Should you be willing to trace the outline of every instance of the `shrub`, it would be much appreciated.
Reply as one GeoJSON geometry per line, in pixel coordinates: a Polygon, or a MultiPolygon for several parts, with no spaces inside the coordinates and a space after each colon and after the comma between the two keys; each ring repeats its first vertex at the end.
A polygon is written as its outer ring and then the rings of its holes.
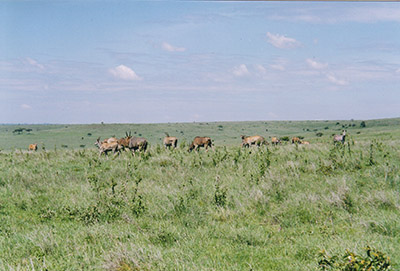
{"type": "Polygon", "coordinates": [[[320,258],[318,262],[320,270],[330,270],[357,271],[378,270],[382,271],[389,270],[391,266],[389,257],[383,253],[368,246],[365,249],[367,256],[363,257],[347,250],[343,256],[328,256],[324,250],[320,252],[319,256],[320,258]]]}
{"type": "Polygon", "coordinates": [[[215,191],[214,196],[215,204],[220,207],[224,207],[226,204],[227,193],[226,188],[222,188],[220,184],[219,176],[217,176],[216,179],[215,191]]]}
{"type": "Polygon", "coordinates": [[[285,137],[281,137],[280,140],[283,141],[287,142],[291,139],[287,136],[283,136],[285,137]]]}
{"type": "Polygon", "coordinates": [[[365,128],[366,126],[365,120],[364,122],[363,120],[360,124],[361,129],[362,128],[365,128]]]}
{"type": "Polygon", "coordinates": [[[317,137],[322,137],[323,135],[323,133],[321,132],[319,132],[317,133],[316,134],[317,137]]]}

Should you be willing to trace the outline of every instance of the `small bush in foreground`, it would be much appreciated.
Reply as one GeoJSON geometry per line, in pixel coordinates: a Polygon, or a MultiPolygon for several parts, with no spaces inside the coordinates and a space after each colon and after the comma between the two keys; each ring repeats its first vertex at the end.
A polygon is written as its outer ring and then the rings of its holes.
{"type": "Polygon", "coordinates": [[[319,264],[320,270],[329,270],[358,271],[366,271],[373,270],[380,271],[391,270],[390,258],[383,253],[368,246],[365,248],[367,255],[366,257],[361,256],[347,250],[343,256],[328,256],[324,250],[320,254],[319,264]]]}

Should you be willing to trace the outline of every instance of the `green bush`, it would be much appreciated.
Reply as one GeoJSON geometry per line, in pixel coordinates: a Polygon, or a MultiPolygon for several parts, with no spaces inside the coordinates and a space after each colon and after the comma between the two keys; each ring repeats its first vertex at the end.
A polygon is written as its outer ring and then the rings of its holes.
{"type": "Polygon", "coordinates": [[[318,262],[320,270],[331,270],[354,271],[365,271],[369,270],[380,271],[390,270],[391,268],[390,258],[385,254],[368,246],[365,249],[367,255],[363,257],[347,250],[343,256],[328,256],[324,250],[320,252],[319,256],[320,258],[318,262]]]}

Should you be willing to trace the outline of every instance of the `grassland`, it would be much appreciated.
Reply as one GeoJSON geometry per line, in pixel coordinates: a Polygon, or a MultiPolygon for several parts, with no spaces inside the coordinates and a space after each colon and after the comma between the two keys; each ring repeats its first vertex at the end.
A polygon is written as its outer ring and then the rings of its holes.
{"type": "Polygon", "coordinates": [[[366,120],[366,127],[360,127],[361,121],[253,122],[162,124],[48,125],[0,125],[0,265],[0,270],[318,270],[318,251],[325,250],[331,255],[343,254],[345,248],[361,254],[363,247],[370,245],[390,256],[394,271],[400,268],[400,119],[366,120]],[[134,157],[126,152],[115,158],[99,157],[93,143],[97,137],[123,136],[126,130],[149,139],[151,146],[148,152],[134,157]],[[312,145],[283,144],[279,146],[244,149],[239,148],[241,134],[259,134],[268,138],[272,136],[304,136],[312,145]],[[187,143],[196,135],[206,135],[214,138],[215,150],[187,153],[187,143]],[[180,147],[175,150],[164,150],[160,145],[164,131],[181,139],[180,147]],[[331,134],[340,132],[345,127],[349,133],[348,143],[343,146],[333,146],[331,134]],[[32,153],[26,151],[28,143],[39,142],[39,151],[32,153]],[[19,134],[12,132],[21,127],[33,130],[19,134]]]}

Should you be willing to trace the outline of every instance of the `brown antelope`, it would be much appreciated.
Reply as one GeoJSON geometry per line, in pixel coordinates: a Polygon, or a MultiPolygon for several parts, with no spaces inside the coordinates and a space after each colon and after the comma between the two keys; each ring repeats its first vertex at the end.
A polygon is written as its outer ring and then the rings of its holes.
{"type": "Polygon", "coordinates": [[[38,147],[36,146],[38,145],[36,142],[35,144],[31,144],[29,145],[29,149],[27,150],[32,151],[37,151],[38,147]]]}
{"type": "Polygon", "coordinates": [[[120,148],[125,150],[129,148],[129,142],[132,137],[131,134],[131,133],[130,131],[128,135],[127,131],[124,138],[122,138],[118,139],[118,143],[120,148]]]}
{"type": "Polygon", "coordinates": [[[281,143],[281,141],[276,137],[272,137],[271,140],[272,145],[277,145],[281,143]]]}
{"type": "Polygon", "coordinates": [[[342,135],[334,135],[334,138],[333,139],[334,143],[339,143],[339,142],[343,144],[345,143],[346,132],[347,131],[343,130],[342,135]]]}
{"type": "Polygon", "coordinates": [[[261,136],[255,135],[257,136],[249,136],[247,137],[243,135],[241,136],[242,140],[241,147],[248,147],[252,145],[260,146],[260,145],[264,144],[268,145],[268,142],[261,136]]]}
{"type": "Polygon", "coordinates": [[[301,144],[301,141],[299,137],[293,137],[291,143],[292,141],[292,145],[293,144],[297,143],[295,144],[301,144]]]}
{"type": "Polygon", "coordinates": [[[114,154],[114,156],[118,154],[119,152],[119,146],[118,142],[114,141],[110,143],[105,142],[101,142],[99,137],[95,143],[95,144],[99,149],[99,157],[104,153],[106,156],[111,150],[114,154]]]}
{"type": "Polygon", "coordinates": [[[132,152],[133,156],[134,155],[136,150],[142,151],[140,150],[146,151],[148,144],[147,140],[145,138],[141,137],[133,137],[131,138],[130,138],[128,147],[132,152]]]}
{"type": "Polygon", "coordinates": [[[202,137],[196,136],[189,147],[189,150],[187,151],[191,152],[194,148],[194,150],[199,150],[200,147],[204,147],[207,151],[208,149],[208,147],[212,147],[212,141],[210,137],[202,137]]]}
{"type": "Polygon", "coordinates": [[[163,140],[163,146],[164,144],[165,148],[168,148],[172,146],[174,148],[178,147],[177,146],[178,139],[175,137],[170,137],[168,133],[165,132],[166,136],[163,140]]]}
{"type": "Polygon", "coordinates": [[[118,139],[114,137],[110,137],[110,138],[105,139],[100,143],[108,143],[117,142],[118,140],[118,139]]]}

